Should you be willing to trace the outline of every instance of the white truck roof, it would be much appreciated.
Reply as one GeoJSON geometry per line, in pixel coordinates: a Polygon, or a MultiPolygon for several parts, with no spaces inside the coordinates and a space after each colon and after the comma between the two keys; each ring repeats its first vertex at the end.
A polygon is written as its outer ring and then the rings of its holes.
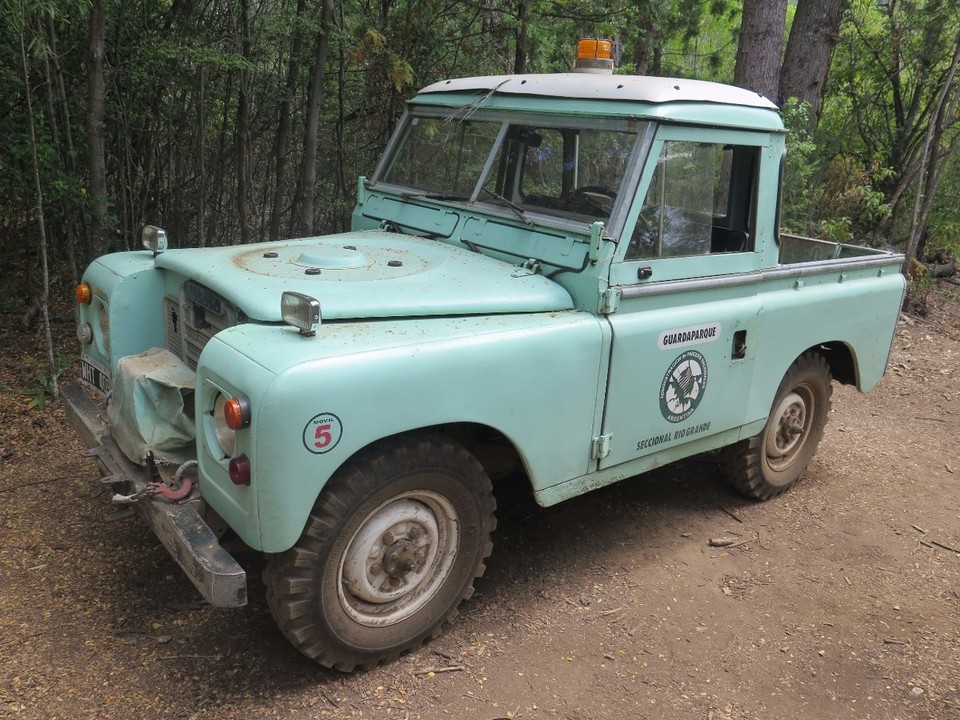
{"type": "Polygon", "coordinates": [[[763,95],[743,88],[711,82],[696,80],[628,75],[611,75],[588,73],[544,74],[483,76],[439,81],[424,88],[417,95],[452,92],[495,92],[504,94],[594,100],[630,101],[657,104],[677,102],[702,102],[774,110],[778,107],[763,95]]]}

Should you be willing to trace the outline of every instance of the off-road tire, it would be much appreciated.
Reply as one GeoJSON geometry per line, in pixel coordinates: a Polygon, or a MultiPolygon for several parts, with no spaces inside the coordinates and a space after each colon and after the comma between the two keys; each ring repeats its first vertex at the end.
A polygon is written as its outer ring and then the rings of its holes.
{"type": "Polygon", "coordinates": [[[439,433],[419,433],[377,443],[348,461],[324,487],[295,546],[269,558],[264,574],[268,604],[279,629],[298,650],[323,666],[347,672],[393,660],[438,635],[443,624],[456,617],[461,600],[469,598],[492,550],[491,533],[496,526],[491,482],[478,461],[460,445],[439,433]]]}
{"type": "Polygon", "coordinates": [[[814,455],[822,437],[829,413],[832,382],[829,366],[821,354],[814,352],[807,352],[797,359],[787,371],[778,389],[764,430],[758,435],[730,446],[723,452],[722,463],[724,473],[731,484],[746,496],[761,500],[766,500],[783,493],[798,481],[814,455]]]}

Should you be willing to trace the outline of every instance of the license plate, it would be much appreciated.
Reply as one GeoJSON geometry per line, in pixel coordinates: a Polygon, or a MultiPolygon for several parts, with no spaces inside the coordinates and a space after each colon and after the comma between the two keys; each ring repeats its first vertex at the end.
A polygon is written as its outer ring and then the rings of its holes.
{"type": "Polygon", "coordinates": [[[104,369],[85,357],[81,357],[81,379],[103,393],[110,393],[112,385],[110,374],[104,369]]]}

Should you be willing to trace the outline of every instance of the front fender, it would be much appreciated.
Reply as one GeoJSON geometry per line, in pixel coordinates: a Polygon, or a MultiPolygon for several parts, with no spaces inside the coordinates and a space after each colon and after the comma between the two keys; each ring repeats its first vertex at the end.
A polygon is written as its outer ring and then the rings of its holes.
{"type": "Polygon", "coordinates": [[[92,287],[94,298],[91,303],[79,306],[79,322],[90,324],[95,333],[95,342],[82,347],[83,352],[112,372],[116,370],[117,363],[121,357],[139,353],[153,347],[163,347],[163,317],[161,306],[164,290],[164,274],[154,267],[153,253],[145,251],[132,251],[102,256],[89,265],[83,276],[83,281],[92,287]],[[109,326],[118,330],[111,334],[109,348],[99,336],[99,313],[109,313],[109,326]]]}
{"type": "Polygon", "coordinates": [[[420,428],[458,422],[478,423],[498,430],[514,444],[536,489],[584,474],[589,470],[601,364],[601,331],[597,318],[574,310],[554,313],[324,324],[315,338],[302,337],[293,328],[246,325],[224,331],[204,350],[204,362],[216,363],[224,376],[231,355],[244,354],[244,361],[268,370],[254,388],[236,387],[250,396],[253,409],[249,436],[253,472],[251,490],[255,495],[257,532],[236,528],[245,541],[266,552],[280,552],[290,547],[299,537],[316,498],[329,478],[356,452],[377,440],[420,428]]]}

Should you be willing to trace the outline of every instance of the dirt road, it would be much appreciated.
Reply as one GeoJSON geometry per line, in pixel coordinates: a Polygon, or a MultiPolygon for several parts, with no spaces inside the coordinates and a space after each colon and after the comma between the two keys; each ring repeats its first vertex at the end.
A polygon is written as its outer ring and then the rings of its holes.
{"type": "MultiPolygon", "coordinates": [[[[23,359],[6,354],[0,378],[0,681],[0,718],[452,718],[478,720],[501,718],[761,720],[958,720],[960,713],[960,305],[945,303],[931,320],[901,325],[890,373],[870,396],[837,387],[825,441],[802,482],[787,495],[764,504],[746,501],[720,483],[710,457],[684,462],[545,510],[523,498],[502,509],[489,569],[455,626],[420,652],[374,671],[347,676],[319,669],[293,651],[274,628],[263,601],[258,558],[243,557],[252,578],[250,606],[234,611],[206,608],[170,558],[138,520],[112,521],[106,496],[92,497],[98,474],[56,409],[29,411],[22,393],[23,359]],[[733,547],[711,547],[708,541],[726,536],[733,547]]],[[[3,330],[0,341],[13,348],[17,339],[3,330]]]]}

